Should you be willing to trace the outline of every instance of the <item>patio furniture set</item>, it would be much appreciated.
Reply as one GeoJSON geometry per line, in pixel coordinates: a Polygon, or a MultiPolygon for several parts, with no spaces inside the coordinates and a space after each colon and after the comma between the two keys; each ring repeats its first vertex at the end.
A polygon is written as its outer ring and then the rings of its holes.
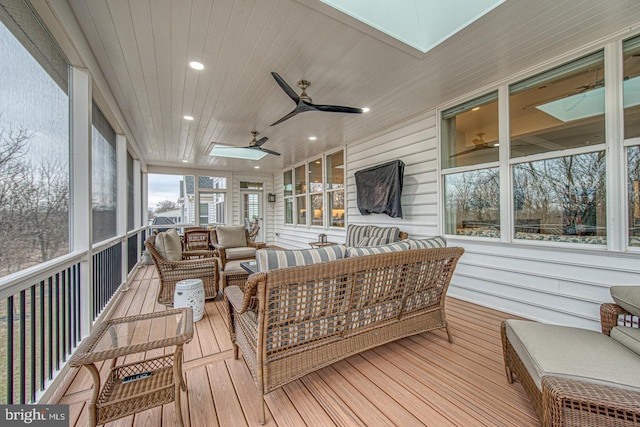
{"type": "MultiPolygon", "coordinates": [[[[457,263],[464,252],[463,248],[447,247],[444,238],[411,239],[396,227],[367,226],[348,226],[346,244],[332,244],[297,250],[271,249],[250,240],[243,226],[216,231],[207,242],[209,249],[180,250],[179,237],[169,232],[150,237],[145,243],[160,276],[158,303],[172,305],[177,283],[188,278],[202,280],[205,297],[214,299],[222,286],[235,359],[241,354],[261,396],[260,422],[265,422],[265,395],[309,373],[360,352],[407,336],[442,328],[453,343],[445,315],[445,296],[457,263]]],[[[506,372],[509,384],[516,378],[523,386],[543,426],[623,426],[640,424],[640,375],[637,367],[640,359],[640,287],[611,287],[611,293],[616,304],[606,303],[601,308],[602,333],[575,328],[512,319],[502,322],[501,332],[506,372]]],[[[133,325],[149,316],[113,320],[105,323],[85,341],[72,360],[72,366],[87,366],[96,384],[89,414],[94,426],[132,413],[132,405],[137,406],[135,412],[174,400],[181,425],[179,387],[185,388],[181,370],[182,344],[191,341],[193,316],[192,309],[183,308],[150,316],[180,316],[180,321],[163,336],[145,343],[132,341],[131,335],[121,336],[117,324],[133,325]],[[128,366],[116,366],[116,357],[171,344],[176,346],[175,352],[158,362],[145,360],[128,366]],[[100,392],[100,376],[93,363],[113,358],[111,374],[100,392]],[[151,386],[150,376],[163,380],[151,386]]]]}

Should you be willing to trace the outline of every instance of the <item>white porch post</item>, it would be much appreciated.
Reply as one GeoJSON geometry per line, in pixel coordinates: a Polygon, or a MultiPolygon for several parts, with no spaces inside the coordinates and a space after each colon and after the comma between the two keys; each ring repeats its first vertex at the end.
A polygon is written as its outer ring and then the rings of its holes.
{"type": "MultiPolygon", "coordinates": [[[[135,230],[139,230],[142,225],[142,221],[141,190],[141,174],[140,161],[134,159],[133,164],[133,206],[128,208],[133,210],[133,227],[135,230]]],[[[141,239],[141,235],[138,231],[137,237],[138,257],[143,249],[144,242],[141,239]]]]}
{"type": "Polygon", "coordinates": [[[80,315],[81,337],[86,337],[90,332],[92,325],[91,302],[93,298],[92,231],[92,139],[91,132],[92,100],[92,79],[88,70],[72,66],[71,73],[71,181],[71,201],[70,242],[72,251],[86,251],[86,255],[82,260],[80,272],[80,315]]]}
{"type": "Polygon", "coordinates": [[[116,160],[117,182],[117,205],[116,235],[121,237],[121,254],[122,258],[121,269],[121,284],[126,283],[128,271],[128,249],[127,226],[127,212],[131,207],[127,206],[127,144],[126,137],[121,134],[116,134],[116,160]]]}
{"type": "Polygon", "coordinates": [[[627,215],[626,184],[625,180],[627,167],[623,143],[623,118],[620,107],[623,103],[623,74],[622,70],[623,64],[622,42],[618,41],[605,46],[605,90],[606,174],[607,239],[607,250],[613,252],[622,252],[626,250],[628,232],[627,215]]]}

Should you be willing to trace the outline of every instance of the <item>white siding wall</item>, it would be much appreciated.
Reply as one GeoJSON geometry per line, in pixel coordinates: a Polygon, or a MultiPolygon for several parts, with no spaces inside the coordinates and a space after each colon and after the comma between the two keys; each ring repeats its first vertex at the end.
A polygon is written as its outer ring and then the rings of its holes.
{"type": "MultiPolygon", "coordinates": [[[[609,287],[615,284],[640,284],[640,266],[637,255],[575,248],[562,248],[529,244],[508,244],[450,237],[448,246],[463,246],[466,251],[459,264],[449,290],[449,295],[527,318],[545,322],[577,326],[599,330],[599,304],[610,300],[609,287]]],[[[347,202],[347,223],[359,224],[396,225],[413,237],[426,237],[440,234],[438,214],[441,210],[437,160],[436,113],[434,111],[414,118],[362,141],[349,144],[346,150],[347,202]],[[399,158],[405,163],[404,185],[402,199],[404,218],[396,219],[383,215],[361,216],[357,208],[354,173],[363,168],[399,158]]],[[[282,184],[282,174],[276,174],[274,178],[275,188],[279,188],[275,212],[275,243],[285,248],[308,247],[308,241],[314,241],[322,230],[313,228],[284,226],[282,184]]],[[[345,230],[328,230],[329,241],[344,242],[345,230]]]]}

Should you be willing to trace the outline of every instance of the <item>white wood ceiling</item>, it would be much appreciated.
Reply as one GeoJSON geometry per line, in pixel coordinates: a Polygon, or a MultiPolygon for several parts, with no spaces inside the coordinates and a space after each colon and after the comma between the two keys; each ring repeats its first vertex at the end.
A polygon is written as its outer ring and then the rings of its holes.
{"type": "Polygon", "coordinates": [[[348,18],[329,10],[317,0],[68,0],[132,133],[133,140],[148,165],[171,166],[240,171],[253,171],[256,164],[265,172],[275,172],[333,148],[352,143],[393,124],[573,50],[640,23],[640,3],[636,0],[509,0],[423,56],[348,18]],[[272,79],[271,71],[276,71],[299,93],[296,82],[305,78],[313,83],[307,91],[315,103],[371,108],[371,112],[363,115],[311,112],[301,114],[273,127],[268,126],[294,108],[294,104],[272,79]],[[211,157],[205,152],[212,141],[235,146],[247,146],[253,129],[270,138],[264,147],[283,153],[256,161],[211,157]],[[187,67],[190,60],[202,61],[206,68],[198,72],[187,67]],[[188,123],[182,116],[192,115],[196,119],[188,123]],[[313,143],[306,139],[312,134],[319,138],[313,143]]]}

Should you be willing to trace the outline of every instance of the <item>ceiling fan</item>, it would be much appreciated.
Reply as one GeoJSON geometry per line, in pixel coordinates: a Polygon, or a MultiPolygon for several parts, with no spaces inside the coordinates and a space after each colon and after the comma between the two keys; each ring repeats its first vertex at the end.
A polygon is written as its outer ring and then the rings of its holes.
{"type": "Polygon", "coordinates": [[[486,133],[481,132],[476,134],[478,136],[472,140],[474,147],[463,151],[452,154],[450,157],[455,157],[467,154],[479,150],[491,148],[496,148],[495,146],[490,146],[488,142],[484,141],[483,137],[486,133]]]}
{"type": "Polygon", "coordinates": [[[249,145],[249,146],[243,148],[253,149],[277,156],[280,156],[280,153],[261,147],[265,143],[266,143],[269,138],[263,137],[257,141],[256,139],[259,132],[255,131],[250,131],[253,137],[249,145]]]}
{"type": "Polygon", "coordinates": [[[299,113],[310,111],[321,111],[328,112],[349,113],[362,114],[364,111],[360,108],[347,107],[343,106],[325,105],[313,104],[311,99],[306,93],[306,88],[312,84],[307,80],[300,80],[297,84],[302,89],[302,93],[299,95],[286,83],[278,73],[272,71],[272,75],[278,84],[287,95],[297,104],[294,110],[272,124],[271,126],[278,124],[290,118],[299,113]]]}

